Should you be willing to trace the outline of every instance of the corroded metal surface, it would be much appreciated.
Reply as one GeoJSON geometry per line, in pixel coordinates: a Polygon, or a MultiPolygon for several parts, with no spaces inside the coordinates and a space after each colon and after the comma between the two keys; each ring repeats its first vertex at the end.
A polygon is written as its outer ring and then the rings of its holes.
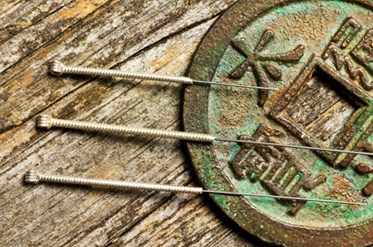
{"type": "MultiPolygon", "coordinates": [[[[205,38],[195,56],[189,74],[191,78],[229,83],[278,87],[280,91],[272,92],[246,89],[192,86],[186,88],[184,107],[184,124],[187,131],[210,133],[219,137],[232,138],[356,151],[373,152],[373,1],[247,1],[238,2],[217,21],[205,38]]],[[[373,244],[373,207],[372,203],[373,181],[373,161],[368,157],[361,155],[310,151],[225,143],[204,144],[190,143],[188,147],[199,178],[206,188],[210,189],[340,200],[366,202],[368,206],[347,206],[245,198],[239,198],[217,195],[212,197],[226,214],[243,228],[267,242],[289,246],[367,246],[373,244]]]]}

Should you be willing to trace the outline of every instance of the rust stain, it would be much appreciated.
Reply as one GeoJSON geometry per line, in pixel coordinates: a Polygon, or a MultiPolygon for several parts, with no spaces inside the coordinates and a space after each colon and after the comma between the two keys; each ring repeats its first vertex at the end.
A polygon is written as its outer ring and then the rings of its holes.
{"type": "Polygon", "coordinates": [[[14,125],[18,126],[18,125],[22,124],[22,120],[20,120],[21,114],[19,113],[15,113],[17,114],[13,114],[11,118],[12,121],[14,125]]]}
{"type": "MultiPolygon", "coordinates": [[[[222,111],[222,113],[217,116],[217,123],[219,123],[218,128],[220,128],[220,125],[226,127],[231,127],[233,128],[238,125],[243,125],[245,120],[245,110],[250,108],[249,102],[245,98],[240,95],[236,94],[231,94],[233,95],[229,95],[225,96],[225,100],[226,104],[224,111],[222,111]],[[228,109],[238,109],[235,111],[231,111],[228,109]]],[[[248,93],[251,94],[251,92],[248,93]]]]}
{"type": "Polygon", "coordinates": [[[9,155],[14,149],[15,148],[29,141],[33,135],[35,135],[36,130],[21,129],[23,130],[19,129],[22,127],[17,127],[0,134],[0,143],[2,143],[2,147],[0,151],[0,159],[5,156],[9,155]]]}
{"type": "MultiPolygon", "coordinates": [[[[175,58],[183,53],[184,52],[180,50],[179,47],[183,47],[183,43],[182,43],[177,46],[172,46],[168,48],[168,49],[164,51],[162,57],[154,59],[150,64],[150,66],[154,68],[156,70],[158,70],[165,66],[175,58]]],[[[186,50],[189,48],[186,48],[182,50],[186,50]]]]}
{"type": "Polygon", "coordinates": [[[348,179],[347,179],[343,176],[339,175],[335,175],[333,178],[333,190],[338,193],[348,190],[351,184],[348,179]]]}
{"type": "Polygon", "coordinates": [[[20,89],[20,88],[25,87],[31,84],[33,77],[34,73],[33,72],[29,70],[25,70],[20,77],[20,79],[19,80],[15,80],[9,85],[11,85],[8,94],[11,95],[16,94],[14,93],[20,89]]]}
{"type": "Polygon", "coordinates": [[[74,18],[79,18],[83,17],[89,13],[93,12],[94,10],[105,2],[104,0],[89,0],[91,1],[85,0],[81,0],[83,1],[78,1],[74,7],[66,9],[58,13],[55,17],[54,21],[51,22],[54,23],[58,21],[65,20],[73,17],[74,18]]]}
{"type": "MultiPolygon", "coordinates": [[[[355,197],[353,193],[349,192],[350,190],[351,192],[351,183],[345,176],[337,174],[338,175],[333,176],[333,187],[331,190],[331,194],[337,198],[343,196],[343,200],[346,201],[350,201],[352,202],[359,201],[358,198],[355,197]]],[[[360,206],[349,206],[357,209],[360,206]]]]}
{"type": "MultiPolygon", "coordinates": [[[[65,33],[57,40],[46,47],[39,50],[34,54],[34,60],[37,60],[36,61],[45,59],[46,55],[57,49],[66,39],[66,37],[70,37],[75,31],[75,29],[72,29],[72,30],[65,33]]],[[[65,12],[60,12],[53,22],[51,23],[54,23],[64,17],[67,18],[72,18],[73,14],[68,14],[66,10],[65,12]]],[[[98,15],[102,15],[104,11],[98,11],[94,13],[94,14],[83,21],[83,24],[87,23],[96,19],[98,15]]],[[[93,11],[93,9],[91,9],[91,12],[87,11],[83,11],[79,10],[80,11],[79,16],[74,16],[77,17],[84,17],[83,14],[87,15],[93,11]]],[[[105,1],[93,1],[93,5],[90,5],[91,7],[95,5],[97,9],[99,7],[98,2],[100,2],[102,6],[105,1]]],[[[119,0],[118,0],[111,2],[109,6],[108,7],[112,6],[119,2],[119,0]]],[[[78,11],[77,6],[85,6],[81,3],[74,7],[74,11],[78,11]]],[[[65,30],[64,28],[61,32],[65,30]]],[[[80,1],[83,2],[87,2],[85,1],[80,1]]]]}
{"type": "Polygon", "coordinates": [[[114,177],[120,176],[120,172],[118,172],[113,164],[109,162],[110,163],[104,163],[99,166],[94,170],[94,174],[92,174],[93,177],[108,178],[112,179],[114,177]]]}

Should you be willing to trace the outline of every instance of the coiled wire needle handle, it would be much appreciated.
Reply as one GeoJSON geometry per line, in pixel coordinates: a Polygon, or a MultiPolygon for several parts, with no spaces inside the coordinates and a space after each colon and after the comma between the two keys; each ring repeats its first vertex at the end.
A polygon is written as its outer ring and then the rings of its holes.
{"type": "Polygon", "coordinates": [[[257,145],[282,147],[320,151],[365,155],[373,156],[373,153],[352,151],[333,149],[305,146],[282,144],[265,142],[261,142],[245,140],[239,140],[219,138],[208,134],[177,131],[172,131],[152,129],[142,128],[136,128],[118,125],[108,124],[104,124],[88,122],[57,119],[56,119],[46,115],[41,115],[37,120],[37,126],[41,128],[50,129],[51,127],[55,127],[73,129],[97,132],[110,133],[120,135],[137,135],[153,137],[170,138],[184,140],[188,141],[205,142],[211,143],[217,141],[241,143],[245,143],[257,145]]]}
{"type": "Polygon", "coordinates": [[[315,202],[336,203],[340,204],[361,205],[366,205],[365,203],[353,202],[338,201],[332,200],[316,199],[297,197],[282,196],[268,195],[262,195],[247,193],[225,192],[221,191],[205,190],[201,187],[194,187],[178,186],[164,185],[152,184],[138,183],[119,181],[108,180],[90,179],[72,177],[60,176],[54,176],[48,175],[38,174],[34,171],[27,171],[24,180],[27,183],[39,184],[37,183],[42,182],[54,183],[67,184],[81,185],[90,186],[97,186],[109,188],[135,189],[139,190],[156,191],[174,192],[185,193],[196,193],[201,194],[203,193],[218,194],[236,196],[244,196],[259,197],[292,200],[311,201],[315,202]]]}
{"type": "Polygon", "coordinates": [[[47,115],[41,115],[37,120],[37,126],[41,128],[49,129],[53,127],[81,130],[93,132],[97,132],[108,133],[119,135],[136,135],[154,137],[168,138],[184,140],[191,141],[208,142],[212,142],[216,137],[206,134],[194,133],[178,131],[169,131],[153,129],[141,128],[136,128],[119,125],[108,124],[104,124],[88,122],[67,120],[58,119],[52,118],[47,115]]]}
{"type": "Polygon", "coordinates": [[[224,86],[228,86],[246,88],[260,89],[269,90],[279,90],[276,88],[264,87],[243,85],[224,83],[218,83],[206,81],[193,80],[193,79],[187,77],[167,76],[149,74],[124,72],[122,71],[110,69],[104,69],[81,67],[75,67],[65,66],[62,62],[55,60],[50,65],[50,73],[57,76],[60,76],[64,74],[87,75],[95,76],[110,77],[117,77],[133,79],[139,79],[159,81],[163,81],[179,83],[186,84],[206,84],[224,86]]]}

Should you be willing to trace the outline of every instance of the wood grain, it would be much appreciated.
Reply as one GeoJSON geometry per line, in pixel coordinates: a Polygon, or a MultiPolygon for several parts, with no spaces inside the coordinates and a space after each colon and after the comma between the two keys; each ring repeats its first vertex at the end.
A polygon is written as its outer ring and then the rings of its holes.
{"type": "Polygon", "coordinates": [[[31,169],[47,174],[65,175],[179,185],[199,185],[197,181],[183,143],[179,141],[115,136],[63,130],[40,130],[35,127],[35,118],[41,114],[48,114],[60,118],[123,124],[132,126],[176,130],[180,130],[183,86],[169,83],[69,76],[55,77],[48,73],[48,63],[56,57],[68,65],[77,65],[170,75],[185,75],[194,53],[204,35],[219,15],[236,1],[232,0],[208,1],[125,1],[114,0],[67,1],[10,1],[0,5],[0,105],[0,242],[5,246],[155,246],[159,245],[172,246],[244,246],[263,245],[260,241],[250,236],[228,219],[207,196],[94,189],[71,186],[45,185],[29,186],[22,182],[24,173],[31,169]]]}
{"type": "Polygon", "coordinates": [[[315,73],[309,80],[304,87],[290,104],[286,108],[286,114],[295,122],[302,126],[313,135],[329,145],[330,145],[346,123],[350,120],[352,116],[360,107],[344,93],[339,87],[335,86],[331,77],[329,77],[315,73]]]}

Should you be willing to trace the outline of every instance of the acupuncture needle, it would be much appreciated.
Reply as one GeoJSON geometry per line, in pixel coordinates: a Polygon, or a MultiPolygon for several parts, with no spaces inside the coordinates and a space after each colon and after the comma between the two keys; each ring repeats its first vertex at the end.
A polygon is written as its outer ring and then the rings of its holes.
{"type": "Polygon", "coordinates": [[[136,73],[132,73],[111,69],[104,69],[94,68],[65,66],[62,62],[55,60],[50,65],[50,73],[57,76],[60,76],[64,74],[82,75],[86,75],[106,77],[118,77],[132,79],[140,79],[158,81],[162,81],[178,83],[187,84],[191,85],[194,84],[204,84],[222,86],[228,86],[235,87],[256,89],[277,91],[277,88],[265,87],[244,85],[225,83],[220,83],[208,81],[195,80],[188,77],[174,76],[167,76],[150,74],[136,73]]]}
{"type": "Polygon", "coordinates": [[[286,196],[266,195],[247,193],[230,192],[222,191],[209,190],[205,190],[201,187],[197,187],[177,186],[167,185],[151,184],[130,182],[109,180],[93,179],[80,178],[74,177],[62,176],[58,176],[39,174],[34,171],[27,171],[23,180],[27,183],[37,184],[40,182],[76,185],[92,186],[96,186],[108,188],[134,189],[138,190],[155,191],[173,192],[186,193],[195,193],[200,194],[204,193],[213,194],[217,194],[233,196],[244,196],[264,198],[271,198],[288,200],[307,201],[330,203],[344,204],[355,205],[366,205],[365,203],[331,200],[296,197],[286,196]]]}
{"type": "Polygon", "coordinates": [[[340,153],[355,154],[373,156],[373,153],[332,149],[306,146],[283,144],[278,143],[262,142],[246,140],[242,140],[218,138],[213,135],[200,133],[177,131],[160,130],[156,129],[141,128],[137,128],[120,125],[109,124],[105,124],[89,122],[59,119],[53,118],[47,115],[42,115],[38,117],[36,125],[40,128],[49,129],[53,127],[62,128],[73,129],[87,131],[107,133],[119,135],[135,135],[144,136],[176,139],[189,141],[213,143],[215,141],[242,143],[257,145],[268,146],[302,149],[320,151],[340,153]]]}

